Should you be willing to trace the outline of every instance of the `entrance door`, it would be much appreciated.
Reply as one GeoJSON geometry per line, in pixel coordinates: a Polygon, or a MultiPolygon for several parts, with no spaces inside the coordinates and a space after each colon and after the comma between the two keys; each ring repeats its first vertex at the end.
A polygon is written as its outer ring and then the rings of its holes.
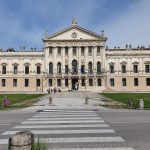
{"type": "Polygon", "coordinates": [[[72,79],[72,90],[78,90],[78,85],[79,87],[78,80],[79,79],[74,78],[76,79],[72,79]]]}

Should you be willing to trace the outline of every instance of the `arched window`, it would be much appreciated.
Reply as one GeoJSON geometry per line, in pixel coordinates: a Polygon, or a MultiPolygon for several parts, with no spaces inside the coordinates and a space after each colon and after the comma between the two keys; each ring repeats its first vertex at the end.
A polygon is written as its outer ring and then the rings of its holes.
{"type": "Polygon", "coordinates": [[[78,65],[76,60],[73,60],[72,63],[72,73],[78,73],[78,65]]]}
{"type": "Polygon", "coordinates": [[[61,63],[59,61],[57,64],[57,73],[61,73],[61,63]]]}
{"type": "Polygon", "coordinates": [[[49,64],[49,74],[53,74],[53,63],[51,61],[49,64]]]}
{"type": "Polygon", "coordinates": [[[88,65],[88,73],[92,73],[93,72],[92,69],[92,62],[89,62],[88,65]]]}
{"type": "Polygon", "coordinates": [[[101,63],[99,62],[97,62],[97,73],[101,73],[101,63]]]}

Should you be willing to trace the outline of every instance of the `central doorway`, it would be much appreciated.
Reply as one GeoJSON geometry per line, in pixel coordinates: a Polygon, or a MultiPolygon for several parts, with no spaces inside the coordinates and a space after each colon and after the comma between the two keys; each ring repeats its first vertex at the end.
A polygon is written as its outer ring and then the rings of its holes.
{"type": "Polygon", "coordinates": [[[74,78],[73,80],[72,78],[72,90],[78,90],[79,85],[78,80],[78,78],[74,78]]]}

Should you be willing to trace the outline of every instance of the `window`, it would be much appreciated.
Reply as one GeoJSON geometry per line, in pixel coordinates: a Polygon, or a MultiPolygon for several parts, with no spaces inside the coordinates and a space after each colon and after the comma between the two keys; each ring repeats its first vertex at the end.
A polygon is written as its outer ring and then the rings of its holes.
{"type": "Polygon", "coordinates": [[[139,82],[138,84],[138,78],[134,78],[134,86],[138,86],[139,82]]]}
{"type": "Polygon", "coordinates": [[[126,73],[126,65],[122,65],[121,67],[121,71],[122,73],[126,73]]]}
{"type": "Polygon", "coordinates": [[[92,62],[89,62],[88,65],[88,73],[92,73],[92,62]]]}
{"type": "Polygon", "coordinates": [[[114,73],[114,65],[110,65],[109,68],[110,73],[114,73]]]}
{"type": "Polygon", "coordinates": [[[57,79],[57,86],[61,86],[61,79],[57,79]]]}
{"type": "Polygon", "coordinates": [[[85,47],[81,47],[81,56],[84,56],[85,47]]]}
{"type": "Polygon", "coordinates": [[[41,74],[41,66],[37,66],[37,74],[41,74]]]}
{"type": "Polygon", "coordinates": [[[149,86],[150,86],[150,78],[146,78],[146,85],[149,86]]]}
{"type": "Polygon", "coordinates": [[[65,87],[68,87],[68,79],[65,79],[65,87]]]}
{"type": "Polygon", "coordinates": [[[13,87],[17,87],[17,79],[13,79],[13,87]]]}
{"type": "Polygon", "coordinates": [[[73,55],[75,56],[77,53],[76,47],[73,47],[73,55]]]}
{"type": "Polygon", "coordinates": [[[68,66],[69,65],[65,65],[65,72],[67,75],[69,71],[68,66]]]}
{"type": "Polygon", "coordinates": [[[93,79],[89,79],[89,86],[93,86],[93,79]]]}
{"type": "Polygon", "coordinates": [[[25,66],[25,74],[29,74],[29,66],[25,66]]]}
{"type": "Polygon", "coordinates": [[[98,86],[102,86],[101,79],[97,79],[97,84],[98,86]]]}
{"type": "Polygon", "coordinates": [[[14,67],[13,73],[16,74],[18,73],[18,66],[16,64],[14,67]]]}
{"type": "Polygon", "coordinates": [[[6,85],[6,80],[4,79],[2,79],[2,87],[5,87],[6,85]]]}
{"type": "Polygon", "coordinates": [[[81,82],[82,86],[85,86],[85,79],[81,79],[81,82]]]}
{"type": "Polygon", "coordinates": [[[36,79],[36,86],[39,87],[40,87],[40,79],[36,79]]]}
{"type": "Polygon", "coordinates": [[[58,55],[61,55],[61,47],[58,47],[57,52],[58,50],[58,55]]]}
{"type": "Polygon", "coordinates": [[[72,72],[73,74],[77,74],[78,72],[78,64],[76,60],[73,60],[72,63],[72,72]]]}
{"type": "Polygon", "coordinates": [[[65,56],[68,56],[68,47],[65,47],[65,56]]]}
{"type": "Polygon", "coordinates": [[[150,73],[150,65],[145,65],[145,71],[146,73],[150,73]]]}
{"type": "Polygon", "coordinates": [[[100,74],[101,72],[101,63],[99,62],[97,62],[97,73],[100,74]]]}
{"type": "Polygon", "coordinates": [[[49,79],[49,86],[52,86],[52,79],[49,79]]]}
{"type": "Polygon", "coordinates": [[[110,78],[110,86],[114,86],[115,85],[114,82],[114,78],[110,78]]]}
{"type": "Polygon", "coordinates": [[[122,78],[122,86],[126,86],[126,78],[122,78]]]}
{"type": "Polygon", "coordinates": [[[29,79],[25,79],[25,87],[28,87],[29,85],[29,79]]]}
{"type": "Polygon", "coordinates": [[[2,74],[6,74],[6,66],[2,66],[2,74]]]}
{"type": "Polygon", "coordinates": [[[138,65],[133,65],[133,71],[134,73],[138,73],[138,65]]]}
{"type": "Polygon", "coordinates": [[[53,47],[49,47],[49,55],[52,55],[53,51],[53,47]]]}
{"type": "Polygon", "coordinates": [[[91,56],[92,56],[92,47],[88,47],[88,55],[91,56]]]}
{"type": "Polygon", "coordinates": [[[85,72],[85,66],[83,65],[81,65],[81,73],[84,74],[85,72]]]}
{"type": "Polygon", "coordinates": [[[100,46],[98,46],[97,49],[97,55],[100,55],[100,46]]]}
{"type": "Polygon", "coordinates": [[[61,63],[59,61],[57,64],[57,73],[61,73],[61,63]]]}
{"type": "Polygon", "coordinates": [[[51,61],[49,64],[49,74],[53,74],[53,63],[51,61]]]}

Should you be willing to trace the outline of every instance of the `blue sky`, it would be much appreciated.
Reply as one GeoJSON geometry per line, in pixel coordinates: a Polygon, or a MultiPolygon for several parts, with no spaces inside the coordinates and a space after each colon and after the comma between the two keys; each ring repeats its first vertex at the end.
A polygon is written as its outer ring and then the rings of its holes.
{"type": "Polygon", "coordinates": [[[18,50],[20,46],[25,46],[28,51],[31,47],[35,47],[40,50],[43,46],[42,39],[44,35],[45,30],[48,30],[48,33],[51,34],[71,25],[71,21],[73,16],[77,18],[79,26],[84,27],[95,32],[100,33],[103,28],[108,39],[107,44],[110,48],[116,46],[125,47],[125,44],[131,44],[136,47],[139,45],[144,45],[148,47],[150,43],[150,0],[0,0],[0,48],[6,49],[9,47],[13,47],[18,50]]]}

